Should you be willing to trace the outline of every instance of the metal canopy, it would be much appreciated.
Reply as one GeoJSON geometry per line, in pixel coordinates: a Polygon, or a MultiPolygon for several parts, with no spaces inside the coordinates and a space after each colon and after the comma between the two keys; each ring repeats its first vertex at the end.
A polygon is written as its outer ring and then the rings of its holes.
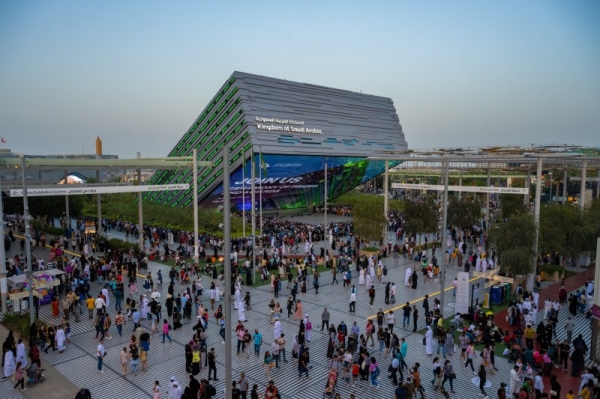
{"type": "Polygon", "coordinates": [[[444,148],[427,150],[410,150],[406,152],[381,151],[368,158],[370,159],[403,161],[406,165],[400,167],[417,167],[421,163],[438,163],[447,162],[452,163],[454,167],[471,168],[475,167],[483,169],[529,169],[532,164],[536,164],[539,158],[543,160],[544,165],[559,165],[563,168],[580,168],[585,160],[588,167],[595,166],[600,167],[600,149],[587,147],[563,145],[561,146],[534,146],[530,147],[510,146],[506,147],[458,148],[444,148]]]}
{"type": "MultiPolygon", "coordinates": [[[[193,167],[193,157],[152,158],[118,159],[96,159],[42,158],[31,158],[25,157],[26,165],[26,169],[31,170],[52,170],[69,168],[73,168],[79,170],[96,170],[100,169],[104,170],[117,169],[189,169],[193,167]]],[[[9,169],[20,169],[21,165],[21,158],[0,158],[0,168],[9,169]]],[[[197,165],[201,167],[213,166],[213,162],[203,161],[198,161],[197,165]]]]}

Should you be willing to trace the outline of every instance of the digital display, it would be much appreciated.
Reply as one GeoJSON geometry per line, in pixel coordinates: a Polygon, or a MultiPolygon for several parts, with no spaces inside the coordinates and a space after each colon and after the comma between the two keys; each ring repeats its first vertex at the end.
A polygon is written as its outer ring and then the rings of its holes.
{"type": "MultiPolygon", "coordinates": [[[[255,197],[258,210],[261,191],[263,209],[292,209],[318,205],[323,203],[325,173],[324,169],[326,163],[328,168],[328,198],[332,199],[338,197],[365,182],[384,172],[385,166],[385,161],[367,159],[356,157],[297,156],[283,155],[262,155],[263,169],[259,167],[260,163],[259,155],[255,153],[255,197]]],[[[251,210],[251,163],[249,159],[243,169],[239,168],[231,174],[230,189],[232,207],[242,210],[244,195],[246,210],[251,210]]],[[[213,208],[223,203],[223,188],[222,183],[199,204],[204,207],[213,208]]],[[[397,166],[400,162],[390,161],[389,167],[397,166]]]]}

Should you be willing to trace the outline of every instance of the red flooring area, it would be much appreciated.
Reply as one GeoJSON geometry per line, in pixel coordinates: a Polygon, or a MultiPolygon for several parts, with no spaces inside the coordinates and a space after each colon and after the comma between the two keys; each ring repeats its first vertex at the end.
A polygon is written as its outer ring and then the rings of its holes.
{"type": "MultiPolygon", "coordinates": [[[[571,377],[570,372],[570,361],[569,364],[569,372],[564,372],[562,368],[554,368],[553,373],[557,376],[562,388],[560,398],[564,398],[569,390],[573,390],[577,398],[579,386],[581,382],[580,378],[571,377]]],[[[595,268],[592,267],[576,275],[570,277],[565,280],[565,290],[569,293],[580,288],[590,279],[594,279],[595,268]]],[[[555,283],[539,291],[541,304],[548,297],[553,300],[558,298],[560,283],[555,283]]],[[[506,321],[507,311],[506,309],[496,314],[494,318],[495,323],[499,328],[511,330],[515,329],[506,321]]],[[[550,377],[545,377],[544,382],[545,391],[549,393],[550,387],[550,377]]],[[[585,319],[579,319],[580,323],[585,319]]],[[[558,328],[563,328],[560,324],[558,328]]],[[[590,347],[589,342],[587,347],[590,347]]]]}

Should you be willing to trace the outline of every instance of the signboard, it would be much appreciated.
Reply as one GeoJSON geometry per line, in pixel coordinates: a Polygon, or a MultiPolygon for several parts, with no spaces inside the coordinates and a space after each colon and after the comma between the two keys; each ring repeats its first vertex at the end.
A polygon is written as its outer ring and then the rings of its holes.
{"type": "Polygon", "coordinates": [[[472,272],[473,277],[483,278],[488,279],[492,279],[499,271],[499,269],[492,269],[485,272],[475,272],[477,271],[472,272]]]}
{"type": "MultiPolygon", "coordinates": [[[[30,297],[29,296],[29,291],[20,291],[22,292],[13,293],[9,294],[9,298],[12,300],[26,298],[30,297]]],[[[34,292],[35,294],[35,291],[34,292]]]]}
{"type": "MultiPolygon", "coordinates": [[[[27,188],[27,194],[29,197],[36,196],[71,195],[105,194],[114,193],[154,192],[157,191],[184,190],[189,189],[189,184],[169,184],[165,185],[149,185],[127,186],[107,186],[85,187],[79,187],[76,185],[67,186],[63,185],[57,185],[56,187],[48,188],[27,188]]],[[[23,197],[23,189],[14,189],[9,191],[10,197],[23,197]]]]}
{"type": "MultiPolygon", "coordinates": [[[[586,175],[586,182],[591,182],[600,181],[600,177],[587,177],[586,175]]],[[[569,180],[574,181],[581,181],[581,177],[577,176],[575,177],[569,177],[569,180]]]]}
{"type": "MultiPolygon", "coordinates": [[[[464,186],[448,185],[448,191],[470,192],[479,193],[488,193],[511,194],[519,194],[523,195],[529,193],[529,189],[525,188],[503,187],[492,187],[464,186]]],[[[399,188],[421,190],[444,191],[444,185],[415,184],[401,183],[392,183],[392,188],[399,188]]]]}
{"type": "Polygon", "coordinates": [[[469,285],[469,273],[465,272],[458,272],[457,275],[457,281],[455,307],[455,312],[463,314],[469,313],[469,296],[470,292],[469,285]]]}
{"type": "Polygon", "coordinates": [[[501,276],[497,275],[494,275],[493,278],[494,282],[498,282],[514,284],[514,278],[510,277],[501,276]]]}
{"type": "MultiPolygon", "coordinates": [[[[290,209],[315,206],[323,203],[324,183],[324,167],[326,162],[328,167],[328,197],[333,198],[337,197],[383,173],[385,169],[385,161],[379,160],[371,160],[359,157],[339,157],[300,155],[279,155],[263,154],[261,163],[255,155],[255,182],[256,210],[262,197],[262,209],[290,209]]],[[[230,184],[230,198],[232,206],[241,211],[244,205],[247,211],[252,210],[251,191],[251,172],[250,159],[244,166],[231,173],[230,184]]],[[[223,187],[221,183],[207,196],[201,200],[200,206],[211,208],[223,204],[223,187]]],[[[396,166],[399,162],[389,162],[390,167],[396,166]]],[[[208,184],[199,187],[200,191],[206,188],[208,184]]]]}

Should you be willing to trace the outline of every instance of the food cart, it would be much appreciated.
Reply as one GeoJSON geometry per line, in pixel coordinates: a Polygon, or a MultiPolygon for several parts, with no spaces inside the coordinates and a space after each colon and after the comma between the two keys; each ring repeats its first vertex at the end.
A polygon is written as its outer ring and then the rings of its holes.
{"type": "MultiPolygon", "coordinates": [[[[53,296],[53,292],[52,287],[60,285],[60,280],[59,276],[65,272],[57,269],[38,271],[33,273],[33,285],[34,289],[33,294],[39,301],[39,305],[50,303],[53,296]]],[[[25,273],[7,278],[9,289],[9,299],[12,306],[12,311],[17,312],[28,309],[29,304],[28,300],[30,287],[28,277],[25,273]]]]}

